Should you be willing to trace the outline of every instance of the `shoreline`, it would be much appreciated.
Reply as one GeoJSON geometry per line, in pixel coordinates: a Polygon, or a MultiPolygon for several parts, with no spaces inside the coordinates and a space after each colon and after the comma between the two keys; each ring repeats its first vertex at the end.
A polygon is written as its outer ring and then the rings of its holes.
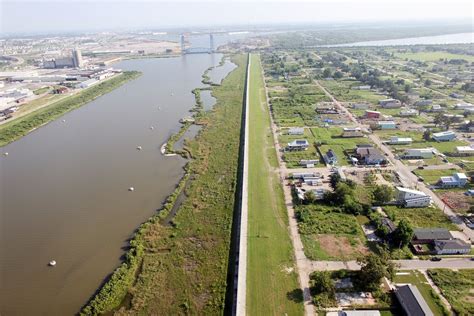
{"type": "Polygon", "coordinates": [[[57,101],[45,107],[39,109],[0,126],[0,148],[4,147],[9,144],[27,135],[37,129],[60,118],[67,113],[81,107],[106,94],[111,92],[131,80],[138,78],[142,73],[133,71],[127,71],[111,78],[71,96],[57,101]]]}

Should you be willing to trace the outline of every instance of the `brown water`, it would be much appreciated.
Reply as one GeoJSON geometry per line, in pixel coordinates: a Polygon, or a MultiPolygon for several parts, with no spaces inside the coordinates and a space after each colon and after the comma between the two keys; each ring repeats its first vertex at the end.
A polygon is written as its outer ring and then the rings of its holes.
{"type": "Polygon", "coordinates": [[[201,75],[209,66],[218,64],[221,56],[205,54],[163,59],[130,60],[117,64],[117,68],[143,71],[141,77],[37,130],[0,150],[10,155],[0,157],[0,310],[1,316],[16,315],[70,315],[78,312],[109,274],[117,267],[131,233],[160,207],[165,197],[171,193],[182,174],[185,161],[178,157],[165,157],[160,154],[160,147],[172,133],[179,129],[178,120],[186,115],[195,102],[190,90],[201,85],[201,75]],[[51,259],[57,260],[56,268],[46,266],[51,259]],[[129,193],[128,188],[133,186],[135,190],[129,193]]]}

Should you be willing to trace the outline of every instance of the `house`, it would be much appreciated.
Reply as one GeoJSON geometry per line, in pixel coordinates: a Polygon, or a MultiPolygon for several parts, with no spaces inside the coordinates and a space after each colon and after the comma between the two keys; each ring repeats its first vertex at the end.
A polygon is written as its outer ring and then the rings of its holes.
{"type": "Polygon", "coordinates": [[[409,117],[416,116],[420,113],[415,109],[402,109],[399,114],[400,116],[409,117]]]}
{"type": "Polygon", "coordinates": [[[313,192],[314,195],[316,200],[321,200],[323,199],[326,192],[323,188],[319,188],[315,189],[307,190],[296,187],[295,186],[295,191],[297,196],[300,201],[304,201],[306,200],[305,195],[306,192],[313,192]]]}
{"type": "Polygon", "coordinates": [[[369,105],[370,104],[364,103],[354,103],[353,105],[352,103],[352,108],[355,109],[360,109],[364,110],[368,109],[369,105]]]}
{"type": "Polygon", "coordinates": [[[299,164],[301,165],[299,166],[302,166],[306,168],[313,168],[318,162],[318,160],[300,160],[299,164]]]}
{"type": "Polygon", "coordinates": [[[408,137],[404,137],[392,136],[390,139],[389,144],[396,145],[405,145],[410,144],[413,142],[412,138],[408,137]]]}
{"type": "Polygon", "coordinates": [[[380,100],[379,103],[382,108],[397,108],[401,107],[401,103],[399,100],[395,99],[386,99],[384,100],[380,100]]]}
{"type": "Polygon", "coordinates": [[[369,119],[379,119],[381,116],[381,112],[377,111],[366,110],[365,113],[365,117],[369,119]]]}
{"type": "Polygon", "coordinates": [[[458,103],[455,105],[455,109],[459,110],[463,110],[470,109],[474,108],[474,105],[470,103],[458,103]]]}
{"type": "Polygon", "coordinates": [[[433,149],[431,148],[416,148],[414,149],[407,149],[407,150],[404,155],[403,158],[408,159],[428,159],[433,158],[434,154],[433,149]]]}
{"type": "Polygon", "coordinates": [[[356,154],[358,161],[363,163],[367,165],[371,165],[384,164],[386,161],[385,156],[377,149],[371,146],[370,147],[364,146],[358,146],[356,149],[356,154]]]}
{"type": "Polygon", "coordinates": [[[463,97],[463,95],[456,93],[452,92],[454,93],[449,94],[450,97],[459,99],[463,97]]]}
{"type": "Polygon", "coordinates": [[[304,128],[296,127],[294,128],[289,128],[288,133],[288,135],[303,135],[304,133],[304,128]]]}
{"type": "Polygon", "coordinates": [[[415,106],[424,106],[431,105],[433,101],[429,99],[425,99],[427,100],[420,100],[415,103],[415,106]]]}
{"type": "Polygon", "coordinates": [[[384,130],[389,129],[396,129],[396,123],[393,121],[379,121],[374,124],[371,124],[371,127],[374,129],[380,129],[384,130]]]}
{"type": "Polygon", "coordinates": [[[438,185],[443,188],[464,187],[467,183],[468,179],[466,175],[463,173],[454,173],[453,176],[442,176],[438,182],[438,185]]]}
{"type": "Polygon", "coordinates": [[[323,107],[319,108],[315,108],[317,109],[315,111],[319,114],[337,114],[340,112],[334,107],[323,107]]]}
{"type": "Polygon", "coordinates": [[[99,83],[99,80],[95,79],[91,79],[84,81],[76,85],[76,88],[80,88],[84,89],[92,86],[99,83]]]}
{"type": "Polygon", "coordinates": [[[337,164],[337,157],[335,153],[332,149],[329,149],[323,156],[324,162],[325,160],[326,165],[333,165],[337,164]]]}
{"type": "Polygon", "coordinates": [[[471,250],[471,245],[459,239],[453,239],[449,240],[435,240],[434,243],[434,250],[437,255],[460,254],[468,254],[471,250]]]}
{"type": "Polygon", "coordinates": [[[414,234],[413,238],[411,242],[413,244],[428,244],[432,243],[436,240],[450,240],[454,238],[447,228],[414,228],[414,234]]]}
{"type": "Polygon", "coordinates": [[[294,179],[298,179],[311,178],[316,177],[321,178],[321,174],[318,172],[296,172],[298,173],[294,173],[290,176],[294,179]]]}
{"type": "Polygon", "coordinates": [[[445,131],[443,132],[433,133],[432,136],[433,139],[439,142],[444,141],[450,141],[456,138],[456,134],[454,132],[450,131],[445,131]]]}
{"type": "Polygon", "coordinates": [[[433,104],[435,105],[432,105],[431,110],[433,112],[441,112],[445,110],[442,106],[441,108],[441,105],[437,104],[433,104]]]}
{"type": "Polygon", "coordinates": [[[434,316],[433,312],[432,312],[416,286],[409,284],[404,285],[396,286],[395,290],[395,294],[406,315],[409,316],[434,316]]]}
{"type": "Polygon", "coordinates": [[[307,140],[305,139],[297,139],[299,140],[295,140],[290,143],[288,143],[287,150],[290,151],[301,151],[306,150],[309,148],[309,144],[307,140]]]}
{"type": "Polygon", "coordinates": [[[430,205],[431,201],[431,197],[423,192],[421,191],[409,189],[401,187],[396,187],[397,194],[396,199],[399,203],[405,207],[411,208],[418,207],[425,207],[430,205]]]}
{"type": "Polygon", "coordinates": [[[455,149],[456,154],[459,156],[470,156],[474,155],[474,148],[473,148],[469,146],[457,146],[455,149]]]}
{"type": "Polygon", "coordinates": [[[371,88],[371,86],[369,85],[363,85],[359,86],[353,86],[352,89],[355,90],[370,90],[371,88]]]}
{"type": "Polygon", "coordinates": [[[381,219],[381,223],[382,227],[385,227],[387,232],[388,232],[388,235],[392,234],[396,229],[397,228],[395,224],[394,224],[392,220],[391,221],[388,217],[384,217],[381,219]]]}

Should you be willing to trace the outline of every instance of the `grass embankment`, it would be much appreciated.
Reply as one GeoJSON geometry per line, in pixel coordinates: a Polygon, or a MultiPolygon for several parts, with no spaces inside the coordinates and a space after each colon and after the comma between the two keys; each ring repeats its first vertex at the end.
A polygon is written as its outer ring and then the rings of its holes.
{"type": "Polygon", "coordinates": [[[89,88],[79,93],[56,102],[44,108],[38,110],[0,126],[0,146],[3,146],[24,136],[36,128],[56,119],[68,112],[88,103],[100,96],[109,92],[115,89],[126,82],[139,76],[141,72],[131,71],[127,71],[119,75],[89,88]]]}
{"type": "Polygon", "coordinates": [[[455,271],[447,269],[436,269],[427,271],[433,281],[440,289],[443,295],[451,305],[456,313],[461,316],[474,315],[474,269],[470,269],[455,271]]]}
{"type": "Polygon", "coordinates": [[[288,218],[282,189],[275,169],[278,165],[273,139],[270,127],[270,115],[266,104],[264,86],[259,55],[253,55],[250,73],[249,158],[249,167],[248,190],[249,194],[248,227],[248,256],[247,279],[247,315],[297,315],[303,313],[303,304],[291,299],[291,292],[299,288],[297,280],[297,275],[294,271],[294,261],[291,242],[288,230],[288,218]]]}
{"type": "Polygon", "coordinates": [[[180,190],[175,192],[163,214],[155,216],[141,226],[130,243],[131,249],[127,255],[127,259],[87,307],[83,309],[83,314],[100,314],[119,309],[120,315],[177,315],[181,314],[214,315],[223,313],[226,285],[230,241],[237,176],[240,130],[245,72],[245,55],[234,56],[234,61],[238,66],[223,82],[221,86],[212,88],[217,101],[214,111],[202,113],[202,121],[205,125],[197,138],[187,144],[187,149],[193,159],[188,163],[187,175],[191,180],[186,190],[187,196],[171,225],[163,225],[161,220],[169,211],[180,190]]]}

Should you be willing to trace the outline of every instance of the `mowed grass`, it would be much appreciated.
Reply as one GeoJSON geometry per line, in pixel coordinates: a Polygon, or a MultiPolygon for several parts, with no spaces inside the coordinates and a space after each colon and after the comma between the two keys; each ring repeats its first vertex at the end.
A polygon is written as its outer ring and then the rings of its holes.
{"type": "Polygon", "coordinates": [[[474,56],[461,54],[454,54],[446,52],[419,52],[415,53],[395,53],[395,56],[402,59],[406,58],[411,60],[422,61],[438,61],[441,59],[449,59],[447,60],[456,59],[462,59],[466,60],[470,62],[474,62],[474,56]]]}
{"type": "Polygon", "coordinates": [[[443,295],[448,301],[458,315],[465,316],[474,314],[474,269],[470,269],[455,271],[447,269],[435,269],[431,270],[428,270],[428,274],[434,282],[440,289],[443,295]]]}
{"type": "Polygon", "coordinates": [[[278,176],[274,169],[277,165],[277,159],[270,127],[270,118],[268,108],[266,104],[264,87],[259,56],[253,54],[250,77],[250,107],[249,130],[249,169],[248,190],[249,194],[248,239],[247,294],[247,315],[303,315],[303,307],[302,303],[291,300],[289,293],[299,288],[297,280],[297,275],[294,271],[295,266],[291,242],[288,230],[288,220],[282,188],[278,176]]]}
{"type": "Polygon", "coordinates": [[[428,305],[431,310],[435,316],[440,316],[445,315],[444,312],[445,307],[441,303],[439,296],[432,288],[427,281],[425,276],[420,272],[415,270],[408,272],[404,271],[400,273],[410,273],[408,274],[399,274],[394,277],[394,283],[403,284],[409,283],[415,285],[418,289],[428,305]]]}

